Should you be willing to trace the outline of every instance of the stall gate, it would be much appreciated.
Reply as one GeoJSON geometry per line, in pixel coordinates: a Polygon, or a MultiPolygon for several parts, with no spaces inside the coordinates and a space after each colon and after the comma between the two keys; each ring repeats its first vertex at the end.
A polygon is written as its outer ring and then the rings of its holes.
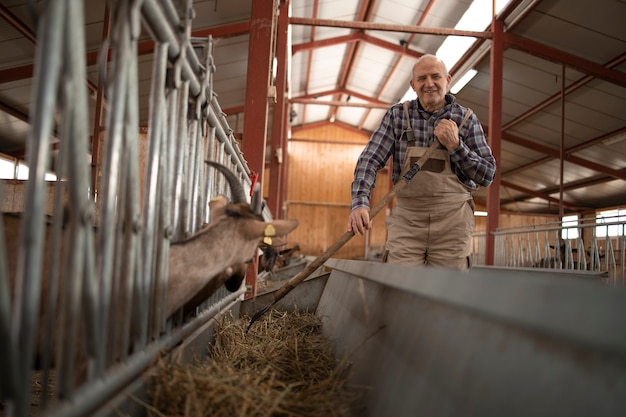
{"type": "MultiPolygon", "coordinates": [[[[51,416],[89,415],[101,404],[144,371],[164,349],[172,346],[209,319],[217,310],[241,298],[244,288],[233,294],[222,290],[204,303],[206,310],[193,319],[168,319],[163,308],[167,282],[169,243],[188,236],[209,220],[207,202],[218,194],[230,195],[224,178],[202,161],[209,159],[221,162],[233,170],[249,190],[251,175],[212,90],[212,38],[191,38],[192,1],[174,5],[171,0],[110,1],[111,33],[101,48],[100,73],[106,99],[102,161],[93,179],[89,160],[90,144],[83,0],[54,0],[47,2],[39,21],[30,134],[26,152],[31,178],[25,183],[22,223],[17,243],[0,239],[0,401],[0,414],[21,417],[33,414],[51,416]],[[143,24],[155,42],[150,97],[150,110],[145,157],[139,153],[138,76],[137,44],[143,24]],[[51,141],[56,119],[59,142],[53,166],[59,178],[54,185],[52,216],[46,216],[48,186],[43,178],[53,157],[51,141]],[[11,244],[18,247],[15,282],[9,281],[6,250],[11,244]]],[[[264,217],[268,220],[272,215],[265,208],[264,217]]]]}
{"type": "MultiPolygon", "coordinates": [[[[607,285],[622,288],[626,286],[626,220],[618,216],[614,218],[592,219],[582,219],[577,226],[569,226],[558,223],[551,223],[504,228],[500,228],[494,233],[495,249],[494,266],[509,268],[537,268],[564,271],[575,271],[579,276],[581,271],[589,271],[588,277],[598,277],[607,285]],[[563,238],[565,233],[575,228],[578,232],[576,238],[563,238]]],[[[485,233],[478,233],[473,236],[473,264],[478,266],[485,265],[485,233]]]]}

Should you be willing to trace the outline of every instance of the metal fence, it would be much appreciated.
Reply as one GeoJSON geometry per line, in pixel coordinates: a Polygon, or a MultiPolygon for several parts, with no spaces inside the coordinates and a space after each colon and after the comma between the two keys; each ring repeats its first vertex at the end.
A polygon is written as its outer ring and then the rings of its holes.
{"type": "MultiPolygon", "coordinates": [[[[560,222],[505,228],[500,228],[494,233],[495,241],[494,265],[513,268],[538,268],[568,271],[587,271],[604,272],[606,276],[603,280],[606,284],[618,287],[626,287],[625,268],[626,234],[626,221],[617,216],[613,218],[605,218],[580,219],[577,225],[564,225],[560,222]],[[577,231],[574,238],[569,238],[573,230],[577,231]]],[[[478,233],[473,236],[473,265],[485,265],[485,246],[486,234],[478,233]]]]}
{"type": "Polygon", "coordinates": [[[215,194],[229,194],[225,180],[202,162],[206,159],[220,161],[233,170],[249,190],[250,173],[212,90],[212,38],[195,39],[191,37],[191,1],[176,6],[169,0],[110,1],[111,35],[102,47],[100,69],[107,103],[101,169],[93,182],[90,165],[84,156],[89,154],[88,102],[83,0],[48,0],[39,21],[30,134],[26,152],[31,178],[26,182],[19,242],[5,242],[0,249],[0,414],[19,417],[34,414],[51,416],[90,415],[92,410],[143,372],[162,350],[171,347],[212,317],[220,308],[241,297],[245,289],[235,293],[219,292],[203,305],[207,308],[194,320],[180,323],[165,316],[163,307],[167,284],[167,262],[170,243],[195,232],[208,218],[207,203],[215,194]],[[138,147],[139,136],[137,44],[143,23],[155,42],[150,97],[147,155],[141,157],[138,147]],[[59,141],[54,167],[59,177],[54,188],[53,215],[47,220],[45,210],[48,186],[44,180],[51,156],[51,139],[56,120],[59,141]],[[7,247],[18,247],[15,277],[9,277],[7,247]],[[35,356],[41,360],[39,371],[32,371],[35,356]],[[81,366],[86,365],[83,378],[76,378],[81,366]],[[104,65],[110,50],[110,63],[104,65]],[[39,404],[34,412],[31,402],[39,404]]]}

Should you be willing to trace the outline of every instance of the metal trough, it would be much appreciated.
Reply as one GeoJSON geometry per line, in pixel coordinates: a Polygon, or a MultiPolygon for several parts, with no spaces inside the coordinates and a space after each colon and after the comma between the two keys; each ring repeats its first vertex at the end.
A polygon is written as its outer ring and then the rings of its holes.
{"type": "MultiPolygon", "coordinates": [[[[374,262],[332,259],[274,306],[280,310],[315,311],[322,321],[324,334],[336,343],[338,357],[349,357],[352,364],[348,382],[367,388],[355,417],[404,416],[622,416],[626,407],[626,336],[623,323],[626,316],[626,293],[575,274],[566,280],[549,271],[508,271],[498,268],[475,268],[468,273],[428,268],[418,268],[374,262]]],[[[187,358],[202,356],[213,337],[214,324],[212,320],[184,340],[174,355],[184,353],[187,358]]],[[[130,391],[136,398],[143,396],[143,380],[137,382],[101,413],[94,414],[100,417],[117,415],[121,412],[136,416],[144,413],[135,401],[128,401],[130,391]]],[[[236,302],[221,313],[249,316],[272,300],[272,291],[249,300],[236,302]]]]}
{"type": "Polygon", "coordinates": [[[326,265],[333,268],[318,305],[317,314],[322,318],[324,333],[337,343],[339,355],[348,355],[353,363],[350,382],[369,388],[358,416],[618,416],[626,411],[626,335],[624,324],[626,313],[626,293],[585,279],[565,280],[550,273],[477,268],[468,273],[337,259],[328,261],[326,265]]]}

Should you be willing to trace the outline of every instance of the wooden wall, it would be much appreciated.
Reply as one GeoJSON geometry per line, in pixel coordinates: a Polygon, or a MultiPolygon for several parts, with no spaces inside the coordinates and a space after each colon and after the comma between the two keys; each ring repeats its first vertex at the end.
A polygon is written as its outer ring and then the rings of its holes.
{"type": "MultiPolygon", "coordinates": [[[[299,218],[300,225],[289,237],[289,242],[299,243],[302,253],[312,256],[318,256],[331,245],[346,231],[351,201],[351,186],[355,164],[369,137],[340,126],[327,126],[300,130],[293,133],[288,146],[289,161],[287,198],[286,196],[287,218],[299,218]]],[[[369,236],[356,236],[333,257],[357,259],[366,257],[366,237],[369,241],[369,247],[383,246],[386,236],[383,219],[385,213],[381,213],[373,222],[373,227],[369,236]]],[[[374,204],[388,191],[388,174],[386,169],[380,172],[373,195],[374,204]]]]}

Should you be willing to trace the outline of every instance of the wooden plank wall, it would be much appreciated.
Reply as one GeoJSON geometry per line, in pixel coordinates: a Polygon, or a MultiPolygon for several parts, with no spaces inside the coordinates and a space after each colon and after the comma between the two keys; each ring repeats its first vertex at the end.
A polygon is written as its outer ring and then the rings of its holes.
{"type": "MultiPolygon", "coordinates": [[[[297,218],[300,222],[298,228],[290,234],[289,241],[299,244],[302,254],[318,256],[337,240],[346,230],[351,200],[351,186],[355,164],[369,137],[338,125],[323,126],[294,131],[289,141],[289,154],[288,185],[286,202],[287,208],[287,218],[297,218]]],[[[386,236],[383,212],[373,221],[373,227],[369,236],[356,236],[333,256],[338,258],[361,259],[366,257],[366,238],[369,242],[369,248],[383,247],[386,236]]],[[[376,187],[373,194],[373,202],[379,201],[388,189],[388,173],[386,169],[379,173],[376,187]]]]}

